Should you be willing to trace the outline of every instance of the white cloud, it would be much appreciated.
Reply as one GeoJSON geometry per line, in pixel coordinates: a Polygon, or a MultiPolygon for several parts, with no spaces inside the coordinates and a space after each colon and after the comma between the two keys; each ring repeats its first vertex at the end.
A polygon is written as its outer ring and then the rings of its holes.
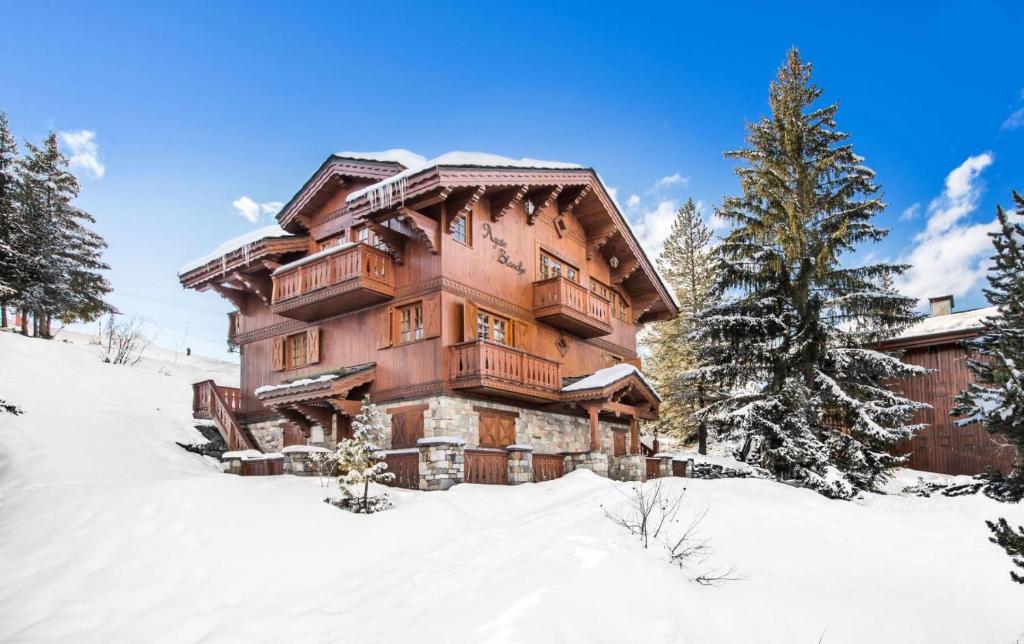
{"type": "Polygon", "coordinates": [[[641,214],[638,218],[634,219],[633,228],[638,240],[650,258],[655,258],[661,253],[664,244],[671,231],[671,227],[680,203],[674,200],[664,200],[659,202],[655,208],[641,214]]]}
{"type": "Polygon", "coordinates": [[[994,162],[992,154],[987,152],[967,159],[947,176],[943,193],[931,201],[928,207],[928,220],[924,230],[914,237],[914,245],[901,257],[901,261],[912,266],[898,286],[907,294],[921,299],[948,293],[958,296],[964,296],[986,275],[993,250],[988,233],[998,229],[997,221],[973,224],[962,221],[977,209],[983,190],[980,179],[981,172],[994,162]]]}
{"type": "Polygon", "coordinates": [[[627,203],[627,208],[633,209],[640,205],[641,199],[639,195],[635,194],[631,194],[628,198],[627,203]]]}
{"type": "Polygon", "coordinates": [[[1007,130],[1012,130],[1024,126],[1024,107],[1021,107],[1010,114],[1002,124],[1002,129],[1007,130]]]}
{"type": "Polygon", "coordinates": [[[58,131],[59,142],[69,151],[69,163],[71,167],[90,171],[95,178],[101,178],[105,175],[106,169],[104,163],[100,160],[98,146],[95,140],[96,136],[94,131],[84,129],[77,131],[58,131]]]}
{"type": "Polygon", "coordinates": [[[679,172],[676,172],[671,175],[666,176],[658,180],[656,186],[659,188],[664,188],[670,186],[677,185],[686,186],[689,180],[687,177],[683,177],[679,172]]]}
{"type": "Polygon", "coordinates": [[[237,199],[232,204],[235,209],[237,214],[251,223],[256,223],[264,215],[274,215],[278,213],[283,205],[283,202],[269,202],[259,203],[247,196],[242,196],[237,199]]]}
{"type": "Polygon", "coordinates": [[[900,217],[900,221],[909,221],[917,219],[920,215],[921,211],[921,203],[915,203],[911,205],[911,206],[904,210],[900,217]]]}

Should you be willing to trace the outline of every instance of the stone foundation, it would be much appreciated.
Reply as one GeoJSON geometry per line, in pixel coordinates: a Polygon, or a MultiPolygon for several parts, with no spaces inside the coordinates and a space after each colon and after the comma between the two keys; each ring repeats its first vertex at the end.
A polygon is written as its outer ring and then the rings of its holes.
{"type": "Polygon", "coordinates": [[[609,455],[603,452],[585,452],[581,453],[567,455],[566,462],[566,472],[583,469],[592,471],[600,476],[605,477],[609,477],[609,455]]]}
{"type": "Polygon", "coordinates": [[[659,453],[654,456],[659,459],[659,477],[669,477],[673,476],[672,466],[673,458],[673,454],[659,453]]]}
{"type": "Polygon", "coordinates": [[[507,448],[508,454],[508,483],[511,485],[533,482],[532,447],[520,445],[512,445],[507,448]]]}
{"type": "Polygon", "coordinates": [[[620,481],[643,481],[646,473],[646,468],[645,457],[641,454],[631,454],[612,458],[610,465],[610,470],[609,474],[610,478],[620,481]]]}
{"type": "Polygon", "coordinates": [[[465,443],[460,437],[423,438],[418,441],[419,455],[419,489],[424,491],[445,490],[457,484],[464,482],[464,448],[465,443]]]}
{"type": "Polygon", "coordinates": [[[277,420],[265,421],[247,425],[247,428],[252,434],[261,449],[266,453],[280,452],[283,446],[284,430],[283,426],[284,421],[278,418],[277,420]]]}

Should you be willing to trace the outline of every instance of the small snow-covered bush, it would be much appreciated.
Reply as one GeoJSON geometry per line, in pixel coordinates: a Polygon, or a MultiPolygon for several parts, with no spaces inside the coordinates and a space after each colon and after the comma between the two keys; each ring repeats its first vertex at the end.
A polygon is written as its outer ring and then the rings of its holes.
{"type": "Polygon", "coordinates": [[[386,471],[387,465],[380,447],[382,443],[384,430],[379,411],[368,395],[364,399],[361,411],[353,421],[353,438],[341,440],[334,455],[339,473],[337,482],[343,498],[337,500],[325,499],[328,503],[353,512],[369,514],[381,511],[391,506],[390,498],[385,494],[372,497],[369,492],[370,483],[384,484],[393,480],[394,475],[386,471]]]}
{"type": "Polygon", "coordinates": [[[977,494],[981,493],[994,500],[1002,502],[1015,503],[1024,498],[1024,480],[1018,477],[1012,476],[1008,477],[991,467],[987,473],[976,475],[968,482],[951,482],[940,480],[928,481],[920,477],[915,485],[904,487],[900,493],[904,495],[910,495],[922,497],[930,497],[934,494],[950,497],[957,497],[977,494]]]}
{"type": "Polygon", "coordinates": [[[326,487],[328,479],[338,477],[338,459],[337,452],[325,451],[313,451],[306,454],[306,462],[308,467],[318,475],[322,487],[326,487]]]}

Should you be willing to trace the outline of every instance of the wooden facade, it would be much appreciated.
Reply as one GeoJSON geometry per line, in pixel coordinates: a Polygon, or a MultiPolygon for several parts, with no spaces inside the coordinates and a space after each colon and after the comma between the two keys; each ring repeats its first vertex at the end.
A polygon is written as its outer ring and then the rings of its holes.
{"type": "MultiPolygon", "coordinates": [[[[280,226],[290,234],[248,243],[180,274],[183,287],[220,293],[238,308],[230,317],[229,339],[241,353],[241,386],[235,413],[242,422],[281,417],[306,436],[314,424],[333,432],[367,392],[379,403],[448,395],[503,402],[565,414],[632,422],[657,415],[657,396],[640,381],[631,381],[626,388],[565,396],[562,383],[620,363],[638,364],[636,336],[643,323],[676,315],[676,305],[594,170],[559,164],[437,164],[408,169],[393,161],[331,156],[277,215],[280,226]],[[293,388],[288,383],[326,377],[331,379],[293,388]]],[[[392,447],[409,446],[418,430],[400,419],[392,447]]],[[[474,456],[474,476],[487,477],[495,457],[474,456]]]]}
{"type": "Polygon", "coordinates": [[[963,424],[950,414],[956,396],[973,382],[973,375],[966,365],[969,354],[962,341],[978,336],[980,325],[971,320],[960,323],[952,316],[965,316],[973,312],[951,313],[951,302],[938,297],[932,306],[939,316],[949,316],[948,321],[944,318],[937,320],[938,333],[929,332],[929,321],[937,322],[933,316],[900,337],[882,344],[884,350],[901,352],[903,362],[927,368],[928,374],[907,379],[898,383],[898,390],[912,400],[928,403],[932,408],[918,411],[911,422],[926,424],[926,428],[900,447],[899,452],[908,455],[908,468],[954,475],[983,473],[990,466],[1009,474],[1014,462],[1014,450],[984,429],[980,423],[963,424]]]}

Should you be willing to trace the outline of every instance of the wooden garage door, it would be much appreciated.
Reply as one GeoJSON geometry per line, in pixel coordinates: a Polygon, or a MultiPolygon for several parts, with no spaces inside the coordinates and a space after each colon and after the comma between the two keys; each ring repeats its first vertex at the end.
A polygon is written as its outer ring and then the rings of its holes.
{"type": "Polygon", "coordinates": [[[479,419],[479,446],[487,448],[504,448],[515,443],[515,421],[517,414],[513,413],[478,409],[479,419]]]}
{"type": "Polygon", "coordinates": [[[392,435],[392,449],[415,447],[418,440],[424,436],[424,411],[428,408],[427,404],[395,408],[389,411],[392,417],[391,421],[392,435]]]}

